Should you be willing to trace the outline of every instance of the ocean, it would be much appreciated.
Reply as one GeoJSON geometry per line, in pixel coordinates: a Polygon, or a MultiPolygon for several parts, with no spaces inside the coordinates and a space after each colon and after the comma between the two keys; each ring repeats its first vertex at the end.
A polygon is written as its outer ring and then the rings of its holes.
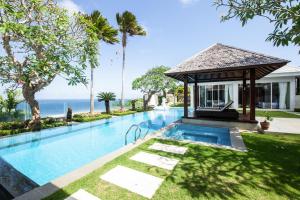
{"type": "MultiPolygon", "coordinates": [[[[90,104],[89,99],[57,99],[53,100],[38,100],[41,112],[41,117],[59,117],[64,116],[66,115],[67,109],[70,105],[71,109],[72,107],[73,113],[88,112],[90,111],[90,104]]],[[[25,102],[21,102],[17,107],[18,110],[22,110],[26,113],[28,113],[26,117],[30,118],[30,107],[25,102]]],[[[103,112],[105,111],[105,107],[104,102],[99,102],[95,99],[95,112],[103,112]]],[[[119,100],[115,100],[117,101],[113,101],[109,104],[111,105],[111,109],[117,109],[119,100]]]]}

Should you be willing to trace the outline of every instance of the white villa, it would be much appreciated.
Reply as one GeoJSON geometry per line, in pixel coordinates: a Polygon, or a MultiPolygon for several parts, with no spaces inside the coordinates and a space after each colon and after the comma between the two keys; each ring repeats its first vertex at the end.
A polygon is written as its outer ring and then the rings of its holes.
{"type": "MultiPolygon", "coordinates": [[[[256,108],[267,109],[289,110],[293,111],[296,109],[300,109],[300,67],[294,67],[286,65],[280,68],[263,78],[256,81],[256,108]]],[[[242,81],[233,81],[229,82],[220,82],[198,83],[199,95],[199,107],[218,107],[223,105],[230,100],[234,100],[233,108],[237,109],[242,107],[242,81]]],[[[190,91],[191,91],[190,99],[194,99],[194,84],[190,84],[189,87],[191,87],[190,91]]],[[[249,83],[247,82],[247,91],[249,97],[249,83]]],[[[191,100],[191,107],[194,107],[193,102],[191,100]]],[[[246,103],[249,105],[249,102],[246,103]]]]}

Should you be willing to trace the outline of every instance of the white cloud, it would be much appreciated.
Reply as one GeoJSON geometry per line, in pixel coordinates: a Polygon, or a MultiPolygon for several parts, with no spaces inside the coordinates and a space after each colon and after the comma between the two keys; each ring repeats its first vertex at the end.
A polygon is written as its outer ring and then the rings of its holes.
{"type": "Polygon", "coordinates": [[[74,14],[72,13],[83,12],[80,6],[75,3],[71,0],[63,0],[61,1],[57,4],[61,7],[66,9],[67,10],[69,11],[67,12],[74,14]]]}
{"type": "Polygon", "coordinates": [[[199,0],[179,0],[182,4],[187,5],[191,4],[198,1],[199,0]]]}

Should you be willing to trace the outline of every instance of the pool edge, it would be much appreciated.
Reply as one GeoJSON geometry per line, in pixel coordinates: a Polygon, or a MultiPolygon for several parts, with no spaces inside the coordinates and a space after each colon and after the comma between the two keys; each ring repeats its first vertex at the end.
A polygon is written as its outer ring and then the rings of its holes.
{"type": "Polygon", "coordinates": [[[157,132],[162,131],[160,130],[159,130],[149,135],[144,139],[142,140],[138,140],[135,144],[132,143],[125,146],[117,150],[99,158],[83,166],[64,175],[52,181],[25,193],[22,195],[15,198],[13,199],[16,200],[39,200],[44,198],[54,193],[60,189],[81,178],[85,176],[109,162],[113,160],[119,156],[133,149],[151,139],[154,138],[157,132]]]}

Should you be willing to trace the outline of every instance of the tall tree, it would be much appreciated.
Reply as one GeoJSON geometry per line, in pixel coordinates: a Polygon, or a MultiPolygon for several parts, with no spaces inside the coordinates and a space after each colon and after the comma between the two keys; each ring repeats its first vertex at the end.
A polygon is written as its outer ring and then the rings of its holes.
{"type": "Polygon", "coordinates": [[[274,24],[274,28],[273,32],[268,35],[267,40],[272,41],[275,46],[286,46],[292,44],[299,46],[300,44],[300,5],[299,0],[215,0],[215,4],[218,8],[223,7],[225,8],[227,13],[222,17],[222,22],[234,18],[236,18],[240,20],[243,26],[250,20],[257,16],[265,17],[271,24],[274,24]]]}
{"type": "Polygon", "coordinates": [[[136,90],[140,90],[142,93],[147,94],[147,99],[144,99],[144,110],[146,110],[149,102],[152,96],[156,93],[165,93],[170,90],[174,88],[177,83],[178,82],[174,79],[166,76],[163,74],[171,68],[169,68],[164,66],[160,66],[151,69],[148,71],[143,75],[142,76],[135,79],[132,84],[132,89],[136,90]]]}
{"type": "Polygon", "coordinates": [[[128,36],[144,36],[146,35],[146,31],[139,25],[135,16],[135,15],[128,11],[126,11],[121,14],[119,13],[116,14],[116,19],[119,27],[119,31],[122,35],[123,58],[122,63],[122,80],[121,99],[121,109],[123,112],[124,108],[124,80],[125,60],[125,52],[127,44],[127,40],[128,36]]]}
{"type": "Polygon", "coordinates": [[[84,73],[87,54],[86,50],[87,40],[85,32],[85,28],[78,23],[79,16],[70,17],[65,9],[60,8],[53,0],[38,0],[32,1],[8,0],[0,0],[0,40],[2,48],[0,55],[0,80],[2,83],[21,87],[24,98],[31,108],[32,119],[28,126],[33,130],[40,130],[40,110],[38,101],[35,98],[35,94],[50,84],[57,75],[61,76],[68,80],[69,84],[74,85],[80,83],[87,83],[84,73]]]}
{"type": "Polygon", "coordinates": [[[86,15],[87,23],[89,28],[88,31],[90,38],[92,44],[97,51],[92,51],[98,54],[94,55],[91,55],[89,60],[90,62],[91,77],[90,78],[90,113],[93,114],[94,112],[94,88],[93,90],[94,82],[94,69],[99,65],[98,58],[97,60],[99,53],[100,55],[100,49],[99,45],[97,45],[100,40],[100,42],[102,41],[109,44],[113,44],[120,41],[117,39],[118,31],[111,26],[106,18],[103,17],[100,12],[96,10],[97,11],[93,11],[90,15],[86,15]]]}

